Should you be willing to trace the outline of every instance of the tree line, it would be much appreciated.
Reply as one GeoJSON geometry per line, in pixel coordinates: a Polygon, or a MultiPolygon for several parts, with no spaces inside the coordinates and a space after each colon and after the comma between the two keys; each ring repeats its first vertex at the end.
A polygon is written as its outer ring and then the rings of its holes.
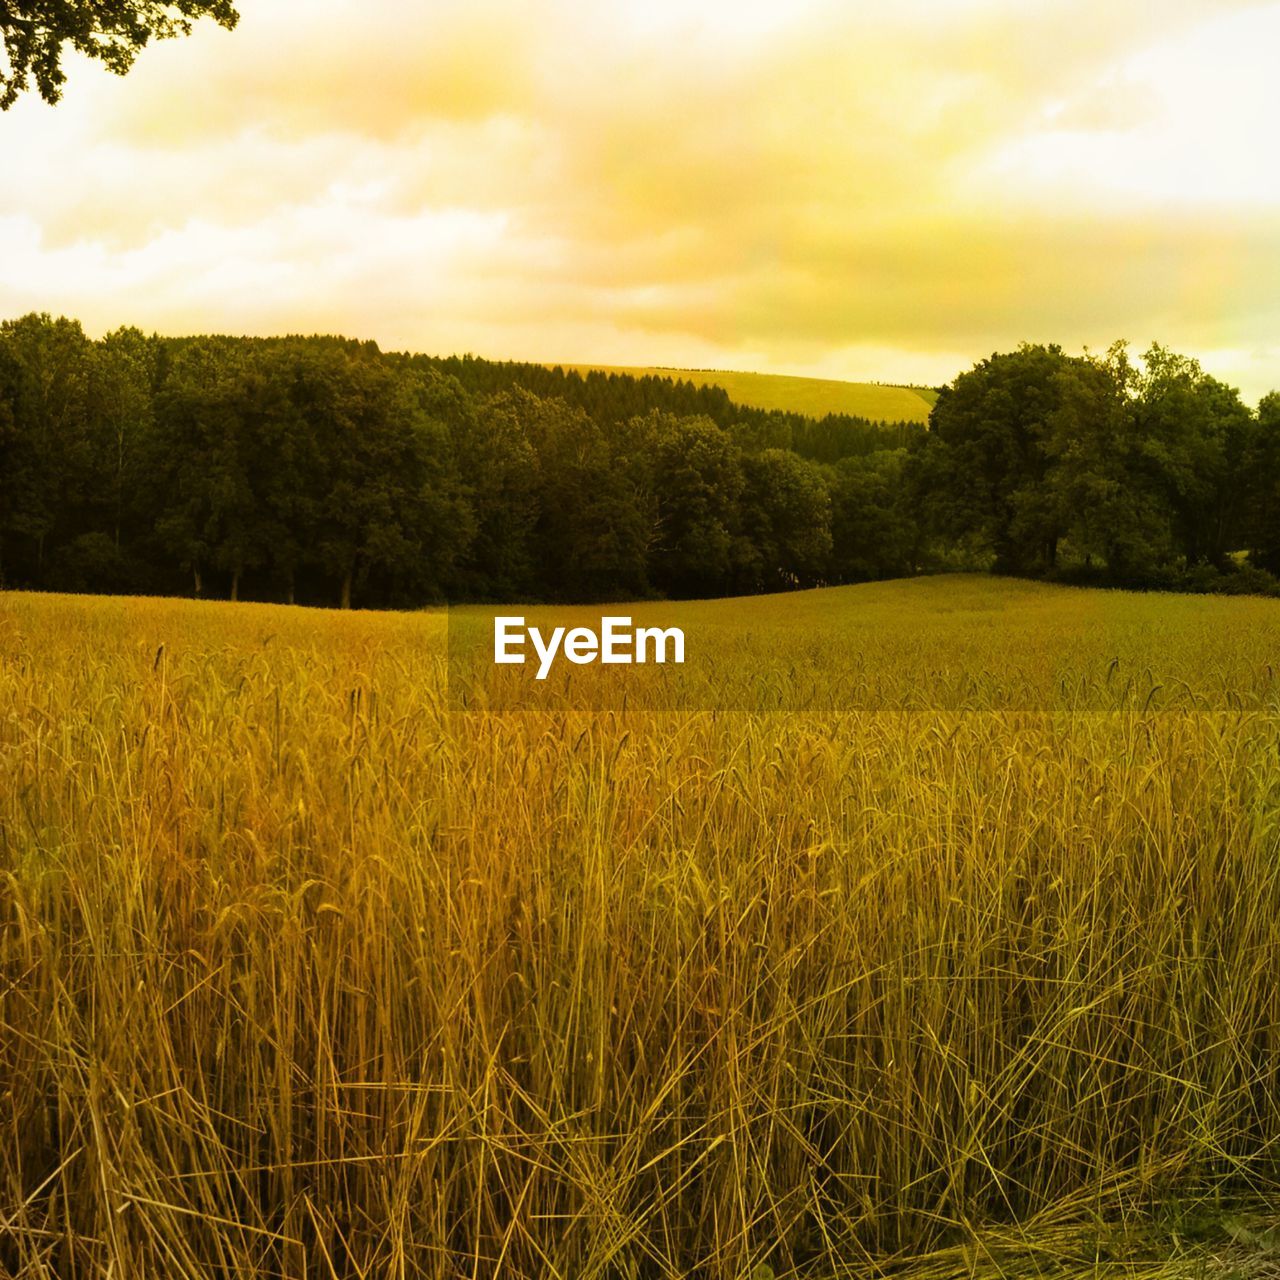
{"type": "Polygon", "coordinates": [[[1103,355],[1068,356],[1059,346],[1029,345],[982,361],[942,391],[931,416],[928,438],[915,455],[911,484],[922,505],[920,516],[937,540],[969,548],[998,571],[1140,587],[1275,592],[1280,560],[1280,395],[1270,393],[1253,411],[1236,390],[1205,373],[1197,362],[1155,343],[1135,362],[1125,343],[1116,343],[1103,355]]]}
{"type": "Polygon", "coordinates": [[[1280,400],[1270,396],[1255,413],[1192,362],[1155,346],[1137,366],[1120,345],[1102,356],[1068,357],[1059,347],[1026,347],[985,360],[941,392],[928,427],[835,417],[822,421],[735,406],[722,391],[685,381],[381,352],[375,344],[332,337],[166,339],[124,327],[95,342],[72,320],[30,315],[0,325],[0,586],[79,591],[170,593],[380,607],[455,600],[591,600],[743,594],[963,567],[1149,585],[1271,590],[1280,561],[1280,521],[1270,500],[1280,476],[1280,400]]]}
{"type": "Polygon", "coordinates": [[[804,583],[906,572],[915,552],[894,520],[907,428],[840,419],[827,446],[851,452],[827,465],[802,456],[814,425],[796,416],[736,408],[722,393],[677,380],[577,374],[531,366],[382,353],[375,344],[334,338],[160,338],[125,327],[92,342],[76,321],[30,315],[0,325],[0,579],[5,585],[79,591],[177,593],[378,606],[462,599],[589,599],[763,591],[804,583]]]}

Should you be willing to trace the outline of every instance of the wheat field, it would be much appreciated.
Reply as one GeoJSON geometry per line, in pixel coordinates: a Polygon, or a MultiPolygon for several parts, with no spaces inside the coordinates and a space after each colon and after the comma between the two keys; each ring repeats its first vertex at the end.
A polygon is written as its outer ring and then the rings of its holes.
{"type": "MultiPolygon", "coordinates": [[[[1161,1224],[1265,1203],[1280,1183],[1280,698],[1274,671],[1280,603],[1129,595],[956,577],[681,607],[691,662],[623,700],[600,667],[524,703],[458,690],[447,614],[329,613],[262,605],[0,594],[0,1273],[17,1277],[412,1277],[715,1278],[1204,1273],[1161,1224]]],[[[1265,1261],[1272,1237],[1240,1229],[1265,1261]]]]}

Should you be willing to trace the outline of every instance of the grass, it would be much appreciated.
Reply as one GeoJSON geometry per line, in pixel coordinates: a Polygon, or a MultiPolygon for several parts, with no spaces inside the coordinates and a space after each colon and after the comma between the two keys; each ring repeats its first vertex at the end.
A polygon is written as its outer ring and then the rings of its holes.
{"type": "Polygon", "coordinates": [[[877,421],[926,422],[937,393],[931,389],[757,373],[676,369],[660,367],[638,367],[568,364],[559,367],[585,374],[592,370],[642,377],[653,376],[722,387],[733,401],[746,406],[769,410],[778,409],[817,418],[830,414],[845,414],[877,421]]]}
{"type": "Polygon", "coordinates": [[[445,614],[346,614],[253,605],[0,594],[0,1272],[17,1277],[764,1277],[1275,1274],[1270,1222],[1233,1207],[1274,1198],[1280,1166],[1280,718],[1274,670],[1280,603],[1244,599],[1137,596],[959,577],[633,611],[687,626],[690,662],[617,697],[618,670],[585,667],[536,698],[484,680],[445,614]]]}

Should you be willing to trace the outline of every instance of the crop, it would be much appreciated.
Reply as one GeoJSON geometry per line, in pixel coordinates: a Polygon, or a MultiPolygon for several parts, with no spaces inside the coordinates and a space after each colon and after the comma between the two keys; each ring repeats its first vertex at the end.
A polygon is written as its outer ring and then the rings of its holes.
{"type": "Polygon", "coordinates": [[[1079,591],[960,577],[685,606],[632,605],[639,620],[679,618],[690,644],[685,668],[576,668],[581,683],[526,696],[460,659],[445,613],[371,614],[175,601],[0,595],[0,1272],[23,1277],[862,1277],[909,1263],[975,1274],[996,1240],[1059,1242],[1081,1226],[1151,1221],[1172,1204],[1223,1204],[1275,1194],[1280,1165],[1280,719],[1274,670],[1280,603],[1079,591]]]}

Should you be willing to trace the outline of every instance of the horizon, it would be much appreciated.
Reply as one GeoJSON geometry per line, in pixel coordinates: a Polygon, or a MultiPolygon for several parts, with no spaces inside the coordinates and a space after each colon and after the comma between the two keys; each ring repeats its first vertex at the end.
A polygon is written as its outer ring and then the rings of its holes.
{"type": "MultiPolygon", "coordinates": [[[[966,369],[957,368],[953,374],[934,383],[895,381],[879,378],[848,378],[770,370],[710,366],[617,364],[575,360],[529,359],[459,350],[450,351],[388,346],[360,334],[330,330],[298,330],[252,333],[220,330],[167,332],[151,329],[151,336],[180,341],[214,337],[244,340],[331,338],[359,342],[373,341],[383,354],[400,354],[438,359],[473,359],[494,364],[520,364],[580,373],[600,372],[640,378],[650,374],[705,374],[787,379],[857,386],[876,386],[892,389],[936,392],[951,385],[966,369]]],[[[149,328],[126,320],[93,328],[73,316],[55,316],[80,323],[88,338],[95,342],[122,328],[136,328],[144,332],[149,328]]],[[[1105,354],[1105,350],[1067,348],[1064,344],[1049,341],[1025,345],[1061,346],[1068,356],[1097,357],[1105,354]]],[[[1131,348],[1129,354],[1135,367],[1145,368],[1144,353],[1131,348]]],[[[1204,367],[1202,372],[1240,393],[1211,367],[1204,367]]],[[[1242,393],[1244,402],[1256,410],[1258,401],[1280,385],[1252,398],[1242,393]]],[[[974,358],[974,365],[1003,353],[995,351],[974,358]]],[[[0,321],[18,319],[16,315],[0,316],[0,321]]],[[[792,409],[801,416],[814,416],[798,409],[792,409]]],[[[742,404],[732,393],[729,399],[742,404]]]]}

